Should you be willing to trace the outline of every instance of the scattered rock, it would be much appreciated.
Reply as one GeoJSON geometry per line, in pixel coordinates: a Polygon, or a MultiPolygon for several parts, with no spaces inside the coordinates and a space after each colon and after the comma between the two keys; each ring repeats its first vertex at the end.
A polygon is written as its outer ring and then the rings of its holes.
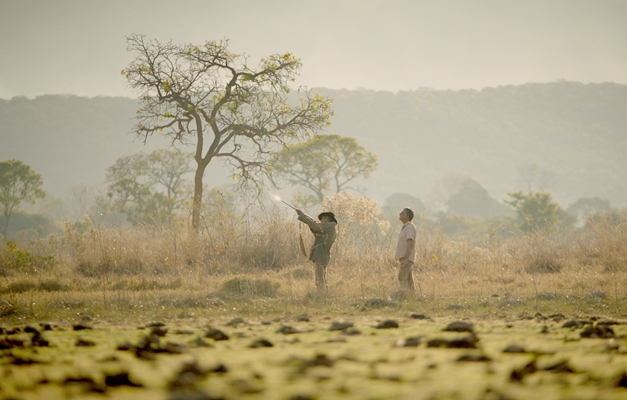
{"type": "Polygon", "coordinates": [[[509,345],[502,351],[505,353],[526,353],[526,351],[524,347],[519,345],[509,345]]]}
{"type": "Polygon", "coordinates": [[[361,333],[361,331],[353,327],[350,327],[343,330],[342,329],[342,334],[345,335],[351,336],[360,335],[361,333]]]}
{"type": "Polygon", "coordinates": [[[571,373],[575,372],[573,368],[569,365],[568,361],[561,361],[557,363],[544,368],[542,370],[546,371],[550,371],[558,373],[571,373]]]}
{"type": "Polygon", "coordinates": [[[223,374],[228,372],[230,370],[223,364],[221,363],[211,370],[210,371],[210,372],[215,373],[223,374]]]}
{"type": "Polygon", "coordinates": [[[464,337],[451,339],[448,348],[470,348],[472,349],[477,348],[476,346],[478,339],[476,335],[472,334],[464,337]]]}
{"type": "Polygon", "coordinates": [[[271,347],[275,346],[269,341],[265,339],[258,339],[254,341],[247,347],[252,348],[271,347]]]}
{"type": "Polygon", "coordinates": [[[116,374],[111,375],[107,375],[104,380],[105,385],[108,387],[117,387],[122,386],[139,387],[144,386],[131,380],[128,372],[121,372],[116,374]]]}
{"type": "Polygon", "coordinates": [[[455,361],[460,362],[487,362],[492,360],[488,357],[482,354],[466,354],[461,356],[455,361]]]}
{"type": "Polygon", "coordinates": [[[475,349],[478,339],[474,333],[469,335],[462,337],[450,339],[444,338],[438,338],[432,339],[427,342],[427,347],[444,348],[462,348],[475,349]]]}
{"type": "Polygon", "coordinates": [[[149,328],[160,328],[165,326],[166,324],[162,322],[151,322],[144,327],[149,328]]]}
{"type": "Polygon", "coordinates": [[[300,367],[300,372],[304,372],[307,369],[311,367],[320,366],[332,367],[336,361],[331,359],[324,354],[318,354],[312,359],[303,361],[300,367]]]}
{"type": "Polygon", "coordinates": [[[442,338],[436,338],[429,340],[427,343],[427,347],[438,348],[448,348],[449,346],[449,340],[442,338]]]}
{"type": "Polygon", "coordinates": [[[51,331],[53,330],[53,326],[51,324],[47,323],[40,323],[40,325],[44,331],[51,331]]]}
{"type": "Polygon", "coordinates": [[[296,321],[301,322],[309,322],[310,320],[310,319],[307,315],[303,314],[296,317],[296,321]]]}
{"type": "Polygon", "coordinates": [[[471,334],[466,336],[451,339],[439,338],[432,339],[427,342],[427,347],[437,347],[449,349],[477,349],[477,343],[479,340],[475,334],[471,334]]]}
{"type": "Polygon", "coordinates": [[[598,320],[596,323],[596,325],[604,325],[608,326],[615,325],[622,325],[625,323],[613,320],[598,320]]]}
{"type": "Polygon", "coordinates": [[[398,322],[396,320],[388,319],[390,320],[386,320],[375,326],[376,329],[387,329],[398,328],[399,326],[398,322]]]}
{"type": "Polygon", "coordinates": [[[444,328],[443,331],[462,332],[474,332],[473,325],[472,323],[464,321],[456,321],[451,323],[444,328]]]}
{"type": "Polygon", "coordinates": [[[161,353],[176,354],[181,354],[185,351],[185,346],[177,343],[173,343],[169,342],[160,348],[159,348],[157,352],[161,353]]]}
{"type": "Polygon", "coordinates": [[[513,382],[522,382],[523,378],[528,375],[536,372],[538,370],[535,359],[530,362],[524,366],[518,369],[513,370],[510,375],[510,380],[513,382]]]}
{"type": "Polygon", "coordinates": [[[80,338],[76,340],[75,346],[80,347],[91,347],[96,346],[96,343],[93,341],[85,339],[80,338]]]}
{"type": "Polygon", "coordinates": [[[290,334],[301,333],[302,331],[296,328],[289,326],[285,325],[281,327],[275,332],[285,334],[290,334]]]}
{"type": "Polygon", "coordinates": [[[34,330],[33,335],[31,339],[31,345],[35,347],[47,347],[49,346],[49,342],[43,338],[41,334],[38,330],[34,330]]]}
{"type": "Polygon", "coordinates": [[[548,316],[548,318],[556,322],[559,322],[567,317],[561,313],[555,313],[557,314],[552,314],[548,316]]]}
{"type": "Polygon", "coordinates": [[[3,338],[5,339],[0,340],[0,350],[5,350],[15,348],[13,347],[19,348],[23,348],[24,346],[24,341],[19,339],[7,338],[3,338]]]}
{"type": "Polygon", "coordinates": [[[73,330],[76,331],[86,330],[90,330],[94,329],[90,326],[85,324],[74,324],[73,326],[73,330]]]}
{"type": "Polygon", "coordinates": [[[413,336],[415,337],[410,337],[400,341],[399,347],[416,347],[420,345],[421,344],[422,336],[413,336]]]}
{"type": "Polygon", "coordinates": [[[105,393],[105,387],[96,383],[92,378],[88,377],[67,377],[62,383],[63,386],[70,385],[83,385],[87,391],[99,393],[105,393]]]}
{"type": "Polygon", "coordinates": [[[583,323],[582,323],[579,321],[572,319],[573,320],[566,321],[562,326],[562,328],[576,328],[578,329],[583,327],[583,323]]]}
{"type": "Polygon", "coordinates": [[[133,347],[133,345],[129,342],[127,341],[120,344],[119,343],[115,350],[124,351],[128,351],[132,349],[133,347]]]}
{"type": "Polygon", "coordinates": [[[429,317],[423,314],[419,314],[411,313],[409,317],[413,319],[424,320],[429,319],[429,317]]]}
{"type": "Polygon", "coordinates": [[[22,357],[17,355],[11,354],[7,357],[9,361],[9,363],[10,363],[14,365],[20,365],[18,366],[27,365],[40,364],[41,362],[40,361],[33,358],[22,357]]]}
{"type": "Polygon", "coordinates": [[[165,337],[168,331],[168,329],[160,326],[155,326],[151,328],[151,334],[154,335],[161,337],[165,337]]]}
{"type": "Polygon", "coordinates": [[[170,389],[177,388],[195,388],[198,381],[205,377],[209,374],[209,370],[201,368],[198,364],[196,360],[183,364],[181,368],[172,381],[168,385],[170,389]]]}
{"type": "Polygon", "coordinates": [[[245,322],[243,318],[239,317],[237,317],[226,323],[226,326],[229,326],[236,327],[241,324],[244,324],[245,322]]]}
{"type": "Polygon", "coordinates": [[[200,337],[196,337],[196,339],[191,342],[191,345],[198,347],[214,347],[213,345],[205,341],[201,338],[200,337]]]}
{"type": "Polygon", "coordinates": [[[605,325],[597,325],[595,326],[587,326],[580,334],[580,338],[613,338],[615,335],[614,331],[609,326],[605,325]]]}
{"type": "Polygon", "coordinates": [[[288,399],[291,400],[313,400],[317,398],[311,396],[300,394],[295,394],[288,399]]]}
{"type": "Polygon", "coordinates": [[[331,327],[330,326],[329,331],[341,331],[345,330],[354,326],[355,325],[351,322],[332,322],[331,327]]]}
{"type": "Polygon", "coordinates": [[[206,338],[210,338],[216,341],[220,341],[229,340],[229,336],[222,331],[218,329],[210,329],[205,335],[206,338]]]}

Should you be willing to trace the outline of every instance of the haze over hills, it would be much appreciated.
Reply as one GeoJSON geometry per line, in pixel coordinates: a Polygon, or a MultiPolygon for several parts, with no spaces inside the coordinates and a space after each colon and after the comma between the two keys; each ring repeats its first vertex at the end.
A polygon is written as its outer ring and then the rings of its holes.
{"type": "MultiPolygon", "coordinates": [[[[449,173],[463,173],[478,181],[497,201],[505,198],[507,192],[526,188],[521,179],[521,171],[533,164],[553,178],[547,188],[564,208],[581,197],[599,197],[610,200],[612,206],[623,206],[627,201],[627,86],[616,84],[584,84],[573,82],[556,82],[458,91],[425,90],[392,92],[365,90],[336,90],[320,88],[314,90],[334,99],[335,114],[328,132],[356,138],[361,145],[378,156],[379,167],[370,179],[359,182],[367,195],[381,202],[389,195],[400,192],[426,199],[434,183],[449,173]]],[[[49,95],[30,99],[19,97],[0,101],[0,159],[19,159],[33,167],[43,177],[45,190],[58,197],[66,195],[74,185],[84,183],[103,184],[105,169],[121,156],[168,146],[166,139],[153,137],[144,145],[129,133],[134,123],[137,100],[120,97],[85,97],[49,95]]],[[[219,186],[227,182],[228,172],[215,163],[206,176],[207,185],[219,186]]]]}

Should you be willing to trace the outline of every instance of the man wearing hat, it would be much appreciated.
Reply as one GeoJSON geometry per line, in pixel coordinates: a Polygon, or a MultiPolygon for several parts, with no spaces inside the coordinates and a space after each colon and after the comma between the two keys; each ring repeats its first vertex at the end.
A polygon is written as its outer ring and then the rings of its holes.
{"type": "Polygon", "coordinates": [[[295,209],[298,215],[298,219],[308,225],[310,230],[315,235],[315,240],[310,252],[309,260],[313,261],[315,265],[315,277],[316,285],[319,290],[326,290],[327,286],[326,268],[330,260],[330,254],[331,248],[336,238],[336,230],[337,220],[332,212],[323,212],[319,214],[318,219],[321,222],[316,222],[313,218],[304,213],[299,209],[295,209]]]}

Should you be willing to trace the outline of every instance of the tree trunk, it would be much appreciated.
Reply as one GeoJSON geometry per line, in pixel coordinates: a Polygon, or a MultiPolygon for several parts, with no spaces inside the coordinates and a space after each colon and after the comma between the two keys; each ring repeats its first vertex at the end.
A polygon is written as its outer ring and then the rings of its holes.
{"type": "Polygon", "coordinates": [[[203,163],[198,163],[194,179],[194,192],[192,210],[192,227],[194,231],[198,231],[199,226],[200,222],[200,216],[202,203],[203,185],[203,178],[205,170],[207,165],[203,163]]]}

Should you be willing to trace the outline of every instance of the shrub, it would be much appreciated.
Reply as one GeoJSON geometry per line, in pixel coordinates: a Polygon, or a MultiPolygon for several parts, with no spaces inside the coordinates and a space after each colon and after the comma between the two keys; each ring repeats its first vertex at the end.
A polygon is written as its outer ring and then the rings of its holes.
{"type": "Polygon", "coordinates": [[[33,273],[42,270],[47,270],[54,266],[56,261],[54,256],[42,256],[34,255],[29,251],[20,249],[15,241],[10,240],[5,243],[5,247],[4,251],[0,252],[0,275],[5,276],[11,272],[33,273]]]}
{"type": "Polygon", "coordinates": [[[223,294],[238,296],[265,297],[277,297],[277,291],[280,285],[267,279],[255,279],[244,277],[237,277],[229,279],[222,284],[220,291],[223,294]]]}
{"type": "Polygon", "coordinates": [[[65,284],[56,279],[45,279],[41,280],[29,279],[24,279],[12,282],[11,282],[0,292],[5,293],[22,293],[30,291],[53,292],[60,292],[69,291],[71,287],[67,284],[65,284]]]}

